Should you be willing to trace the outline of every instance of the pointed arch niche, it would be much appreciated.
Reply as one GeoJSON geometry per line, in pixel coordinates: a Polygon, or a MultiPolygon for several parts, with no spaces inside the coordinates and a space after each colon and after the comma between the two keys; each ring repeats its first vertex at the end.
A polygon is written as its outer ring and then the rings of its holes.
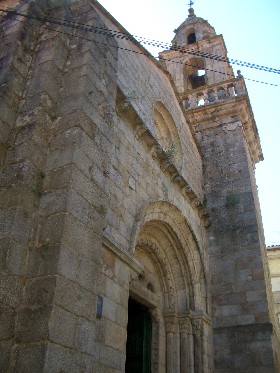
{"type": "Polygon", "coordinates": [[[157,138],[161,146],[171,160],[180,171],[183,165],[183,155],[180,137],[173,118],[170,113],[166,107],[161,101],[157,101],[154,105],[154,126],[157,138]]]}
{"type": "Polygon", "coordinates": [[[203,260],[199,248],[192,232],[185,219],[176,207],[164,201],[158,201],[150,204],[145,210],[136,232],[134,250],[135,259],[144,267],[143,272],[137,277],[131,275],[130,288],[130,297],[149,308],[152,321],[152,372],[199,371],[198,366],[205,364],[205,353],[209,348],[208,339],[210,324],[208,313],[208,289],[203,260]]]}

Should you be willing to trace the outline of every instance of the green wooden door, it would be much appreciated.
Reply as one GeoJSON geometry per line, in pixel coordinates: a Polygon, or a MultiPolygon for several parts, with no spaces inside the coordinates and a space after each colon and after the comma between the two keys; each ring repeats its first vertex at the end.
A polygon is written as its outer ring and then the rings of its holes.
{"type": "Polygon", "coordinates": [[[128,311],[127,342],[126,349],[126,362],[125,373],[151,373],[151,352],[152,330],[152,324],[148,308],[129,298],[128,311]]]}

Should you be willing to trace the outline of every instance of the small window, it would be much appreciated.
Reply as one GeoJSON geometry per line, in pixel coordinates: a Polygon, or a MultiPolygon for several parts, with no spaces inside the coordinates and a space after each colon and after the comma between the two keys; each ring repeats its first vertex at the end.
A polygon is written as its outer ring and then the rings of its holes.
{"type": "Polygon", "coordinates": [[[147,289],[152,292],[154,292],[154,288],[152,284],[152,283],[149,282],[147,285],[147,289]]]}
{"type": "Polygon", "coordinates": [[[192,33],[188,35],[187,40],[188,44],[191,44],[196,43],[196,37],[195,33],[192,33]]]}

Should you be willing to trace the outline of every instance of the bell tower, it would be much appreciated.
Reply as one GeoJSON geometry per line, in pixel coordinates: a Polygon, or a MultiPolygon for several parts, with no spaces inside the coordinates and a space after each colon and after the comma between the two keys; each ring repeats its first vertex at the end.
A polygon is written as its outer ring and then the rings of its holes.
{"type": "Polygon", "coordinates": [[[160,57],[164,59],[164,65],[172,76],[178,90],[181,95],[192,90],[206,85],[210,85],[228,80],[229,78],[234,77],[232,69],[227,60],[227,50],[222,35],[216,35],[215,29],[205,20],[195,15],[194,10],[190,7],[188,17],[175,31],[175,36],[172,42],[172,50],[161,53],[160,57]]]}
{"type": "Polygon", "coordinates": [[[227,51],[222,35],[217,35],[214,28],[205,20],[195,15],[194,10],[190,7],[188,18],[176,29],[171,49],[161,53],[160,58],[163,65],[170,74],[180,96],[183,108],[201,151],[203,166],[205,205],[211,219],[211,224],[208,229],[209,251],[209,267],[211,279],[215,372],[276,372],[276,352],[279,347],[280,336],[276,334],[276,322],[272,310],[272,295],[268,272],[267,258],[255,177],[255,164],[263,159],[259,136],[244,80],[240,73],[235,77],[227,57],[227,51]]]}

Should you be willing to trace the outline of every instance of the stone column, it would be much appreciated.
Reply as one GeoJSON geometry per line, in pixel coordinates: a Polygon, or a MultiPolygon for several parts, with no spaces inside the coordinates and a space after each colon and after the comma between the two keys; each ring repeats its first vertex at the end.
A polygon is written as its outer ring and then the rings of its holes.
{"type": "Polygon", "coordinates": [[[208,334],[206,328],[206,322],[205,324],[202,320],[201,336],[202,344],[202,372],[205,373],[209,372],[208,359],[208,334]]]}
{"type": "Polygon", "coordinates": [[[201,329],[202,321],[200,320],[194,320],[193,323],[193,327],[194,347],[194,372],[197,373],[202,373],[202,344],[201,329]]]}
{"type": "Polygon", "coordinates": [[[189,318],[185,318],[181,320],[180,325],[180,352],[181,356],[180,367],[180,373],[194,373],[194,368],[193,343],[192,328],[191,321],[189,318]]]}
{"type": "Polygon", "coordinates": [[[149,311],[152,319],[152,368],[152,372],[158,372],[159,368],[160,354],[160,350],[162,346],[160,344],[160,322],[159,309],[155,308],[149,311]]]}
{"type": "Polygon", "coordinates": [[[194,341],[193,336],[192,329],[191,327],[188,335],[189,351],[189,373],[194,373],[194,341]]]}
{"type": "Polygon", "coordinates": [[[174,365],[173,357],[174,355],[174,335],[176,331],[176,320],[175,316],[169,316],[165,318],[166,334],[166,372],[169,373],[173,373],[174,371],[173,367],[174,365]]]}

